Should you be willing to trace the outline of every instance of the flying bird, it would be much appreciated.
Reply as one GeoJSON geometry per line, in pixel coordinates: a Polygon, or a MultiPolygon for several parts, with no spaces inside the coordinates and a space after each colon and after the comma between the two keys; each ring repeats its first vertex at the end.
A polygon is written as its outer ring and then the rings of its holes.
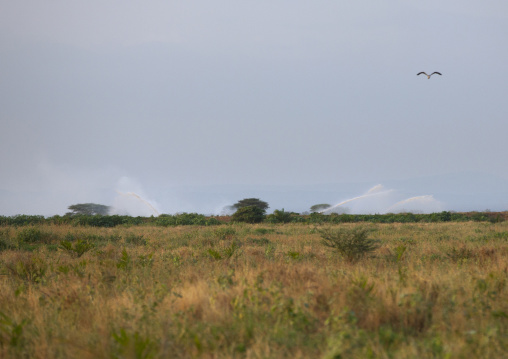
{"type": "Polygon", "coordinates": [[[421,72],[417,74],[417,76],[422,74],[426,75],[429,80],[431,76],[435,74],[442,75],[441,73],[437,72],[433,72],[433,73],[429,75],[424,72],[421,72]]]}

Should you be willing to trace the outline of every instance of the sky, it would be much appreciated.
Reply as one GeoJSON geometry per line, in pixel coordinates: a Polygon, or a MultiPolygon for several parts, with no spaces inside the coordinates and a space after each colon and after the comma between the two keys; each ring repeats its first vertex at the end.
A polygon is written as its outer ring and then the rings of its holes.
{"type": "MultiPolygon", "coordinates": [[[[508,2],[503,0],[355,1],[330,0],[254,1],[92,0],[84,2],[53,0],[43,2],[0,0],[0,215],[31,214],[64,214],[70,204],[92,202],[110,205],[124,201],[130,192],[137,194],[163,213],[203,211],[213,212],[244,197],[258,197],[278,192],[275,206],[291,205],[297,210],[325,201],[336,203],[365,193],[376,184],[430,177],[435,178],[432,188],[446,196],[448,186],[440,191],[440,176],[473,174],[508,184],[508,100],[508,73],[504,70],[508,60],[508,2]],[[337,186],[337,193],[314,198],[309,194],[323,186],[337,186]],[[440,71],[444,76],[415,76],[419,71],[440,71]],[[293,197],[299,190],[306,202],[296,203],[293,197]],[[352,191],[340,194],[340,186],[347,184],[352,191]]],[[[490,202],[491,207],[508,209],[507,190],[490,202]]],[[[481,183],[468,189],[469,195],[475,195],[475,206],[482,206],[481,183]]],[[[415,195],[436,195],[414,187],[415,195]]],[[[454,203],[448,203],[445,209],[454,209],[454,203]]]]}

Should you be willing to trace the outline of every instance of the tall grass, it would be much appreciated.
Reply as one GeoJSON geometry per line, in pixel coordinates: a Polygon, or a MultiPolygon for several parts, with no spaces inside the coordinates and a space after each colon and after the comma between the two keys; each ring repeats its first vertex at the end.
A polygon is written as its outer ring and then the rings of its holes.
{"type": "MultiPolygon", "coordinates": [[[[379,240],[368,256],[358,261],[350,261],[322,243],[322,232],[308,224],[235,224],[216,227],[186,226],[167,227],[143,226],[100,228],[60,225],[41,225],[31,228],[1,227],[0,266],[0,358],[187,358],[191,357],[220,358],[463,358],[506,357],[508,349],[508,223],[451,223],[368,224],[368,237],[379,240]]],[[[340,224],[329,228],[354,233],[360,231],[356,224],[340,224]]]]}

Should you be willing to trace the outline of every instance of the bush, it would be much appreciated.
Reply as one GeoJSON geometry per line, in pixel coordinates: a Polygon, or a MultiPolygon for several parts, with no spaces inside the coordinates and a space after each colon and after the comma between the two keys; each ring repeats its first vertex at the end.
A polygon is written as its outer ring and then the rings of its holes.
{"type": "Polygon", "coordinates": [[[247,242],[254,245],[261,246],[267,245],[271,243],[270,240],[264,237],[260,238],[249,238],[248,237],[247,242]]]}
{"type": "Polygon", "coordinates": [[[249,206],[247,207],[240,208],[232,215],[232,221],[234,222],[257,223],[262,222],[265,217],[265,211],[258,207],[254,206],[249,206]]]}
{"type": "Polygon", "coordinates": [[[286,223],[293,222],[295,218],[297,218],[295,213],[291,212],[287,212],[286,213],[284,209],[280,210],[275,210],[272,214],[267,216],[267,219],[266,219],[268,223],[286,223]]]}
{"type": "Polygon", "coordinates": [[[17,245],[14,242],[10,237],[10,232],[8,228],[5,228],[0,230],[0,251],[12,249],[16,249],[17,245]]]}
{"type": "Polygon", "coordinates": [[[236,231],[234,228],[228,227],[220,227],[213,231],[213,233],[214,237],[220,240],[226,240],[233,239],[236,235],[236,231]]]}
{"type": "Polygon", "coordinates": [[[138,235],[131,233],[129,233],[125,238],[125,242],[129,244],[143,246],[147,244],[147,241],[148,240],[144,239],[143,235],[138,235]]]}
{"type": "Polygon", "coordinates": [[[28,255],[22,255],[17,257],[14,261],[10,263],[6,263],[5,266],[12,276],[23,281],[35,283],[41,282],[44,278],[48,269],[48,265],[44,259],[38,256],[28,255]]]}
{"type": "Polygon", "coordinates": [[[51,242],[51,237],[52,237],[51,233],[47,233],[42,231],[38,228],[34,227],[23,228],[17,235],[18,242],[29,244],[39,244],[44,243],[46,244],[51,242]]]}
{"type": "Polygon", "coordinates": [[[217,225],[221,224],[220,221],[215,218],[208,218],[202,214],[192,213],[180,213],[182,214],[171,215],[163,214],[155,219],[155,225],[167,227],[167,226],[190,225],[217,225]]]}
{"type": "Polygon", "coordinates": [[[328,247],[332,248],[342,256],[349,261],[354,262],[371,253],[379,247],[379,240],[376,240],[368,238],[369,230],[363,227],[356,227],[352,229],[330,229],[318,230],[322,238],[322,244],[328,247]]]}

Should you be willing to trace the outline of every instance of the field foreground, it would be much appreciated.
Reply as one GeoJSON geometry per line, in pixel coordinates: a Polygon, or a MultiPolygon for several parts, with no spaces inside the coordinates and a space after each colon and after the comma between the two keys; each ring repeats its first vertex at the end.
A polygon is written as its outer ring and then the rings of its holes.
{"type": "Polygon", "coordinates": [[[0,358],[187,358],[191,357],[226,358],[498,358],[508,356],[508,223],[451,222],[404,224],[339,224],[325,227],[351,228],[360,226],[369,230],[369,238],[380,239],[380,246],[371,256],[350,262],[322,244],[319,227],[307,224],[231,224],[212,227],[190,226],[171,227],[135,226],[104,228],[63,225],[45,225],[25,227],[0,226],[0,358]]]}

